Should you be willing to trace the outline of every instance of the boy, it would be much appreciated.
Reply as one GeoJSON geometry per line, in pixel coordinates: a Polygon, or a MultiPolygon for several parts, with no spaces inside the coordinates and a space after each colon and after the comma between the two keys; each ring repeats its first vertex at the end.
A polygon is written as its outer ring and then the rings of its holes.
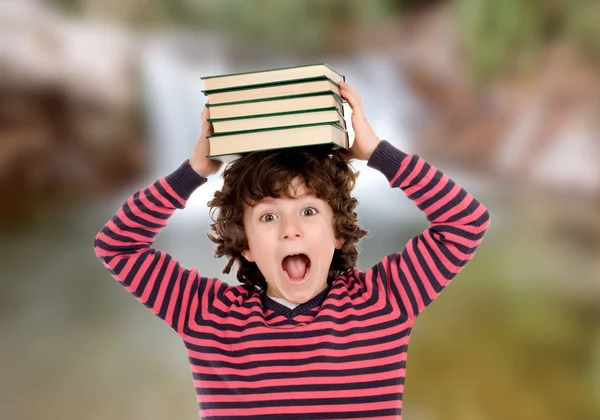
{"type": "Polygon", "coordinates": [[[443,174],[417,156],[405,154],[375,135],[365,116],[360,95],[348,83],[340,83],[341,93],[351,107],[355,140],[349,152],[327,152],[320,148],[254,153],[236,160],[224,172],[224,185],[211,202],[213,221],[211,238],[217,245],[216,255],[229,257],[226,273],[236,261],[239,267],[237,276],[243,285],[233,286],[180,266],[169,254],[151,248],[153,240],[175,209],[183,209],[192,192],[220,169],[220,163],[208,159],[208,108],[203,111],[202,133],[191,156],[178,170],[133,195],[95,237],[95,254],[123,286],[179,334],[187,348],[201,419],[400,419],[409,335],[417,315],[430,304],[473,256],[489,224],[489,214],[485,207],[443,174]],[[431,225],[423,233],[409,240],[403,251],[387,256],[366,272],[357,269],[357,241],[367,233],[358,226],[351,192],[357,175],[349,167],[349,157],[362,160],[385,175],[391,187],[401,190],[423,211],[431,225]]]}

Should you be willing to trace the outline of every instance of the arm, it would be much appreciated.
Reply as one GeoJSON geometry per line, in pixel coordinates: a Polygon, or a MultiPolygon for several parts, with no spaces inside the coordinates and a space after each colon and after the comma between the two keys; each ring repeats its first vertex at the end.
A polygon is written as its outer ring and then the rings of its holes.
{"type": "Polygon", "coordinates": [[[98,233],[94,241],[94,250],[97,257],[118,281],[137,299],[178,332],[182,331],[193,296],[197,293],[200,279],[196,271],[183,268],[179,263],[168,254],[151,248],[154,240],[176,209],[183,209],[194,190],[206,182],[205,178],[196,173],[187,160],[174,172],[132,195],[98,233]]]}
{"type": "Polygon", "coordinates": [[[371,155],[367,163],[371,167],[377,169],[385,175],[391,187],[400,189],[411,199],[424,214],[429,222],[429,226],[425,231],[409,240],[403,251],[384,258],[376,267],[387,282],[388,291],[397,298],[402,309],[411,319],[415,317],[432,302],[471,259],[482,241],[490,220],[489,212],[484,206],[440,171],[416,155],[408,155],[385,141],[381,141],[371,155]]]}
{"type": "Polygon", "coordinates": [[[354,158],[367,161],[368,165],[378,169],[386,176],[392,187],[401,189],[424,213],[430,223],[429,228],[409,241],[403,251],[387,257],[375,267],[386,283],[387,291],[393,294],[404,312],[411,318],[415,318],[422,310],[430,304],[462,269],[473,256],[489,224],[490,216],[486,208],[437,169],[415,155],[408,155],[393,147],[390,143],[380,140],[367,120],[363,107],[362,98],[354,88],[345,82],[340,82],[340,93],[352,108],[352,124],[355,134],[354,141],[349,151],[354,158]]]}
{"type": "Polygon", "coordinates": [[[208,122],[209,111],[206,106],[202,113],[202,126],[200,135],[189,160],[185,161],[176,171],[131,196],[95,237],[94,250],[97,257],[120,283],[135,297],[176,331],[181,333],[189,317],[190,308],[195,297],[202,292],[203,288],[218,287],[221,283],[200,277],[196,271],[185,269],[168,254],[151,248],[154,240],[176,209],[183,209],[192,193],[206,182],[208,176],[217,173],[223,163],[205,158],[209,155],[209,145],[208,136],[212,131],[212,125],[208,122]]]}

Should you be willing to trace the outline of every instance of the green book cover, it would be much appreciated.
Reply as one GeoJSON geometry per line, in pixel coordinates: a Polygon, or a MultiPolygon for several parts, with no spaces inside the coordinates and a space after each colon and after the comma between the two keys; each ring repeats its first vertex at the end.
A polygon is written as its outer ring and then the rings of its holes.
{"type": "Polygon", "coordinates": [[[306,83],[322,80],[327,80],[335,86],[340,86],[327,76],[317,76],[315,77],[286,80],[270,82],[248,85],[238,86],[227,88],[207,90],[201,90],[201,92],[207,96],[211,94],[238,91],[268,87],[273,86],[306,83]]]}
{"type": "MultiPolygon", "coordinates": [[[[267,73],[276,71],[310,67],[319,66],[324,66],[341,77],[345,81],[346,79],[344,75],[334,69],[326,63],[311,63],[313,64],[299,65],[268,69],[249,71],[240,72],[209,76],[205,76],[201,77],[201,80],[215,79],[219,78],[252,74],[263,73],[267,73]]],[[[201,91],[211,93],[231,90],[239,88],[246,88],[250,86],[257,87],[267,86],[275,84],[280,84],[293,83],[302,80],[313,80],[322,78],[326,76],[307,79],[292,79],[274,82],[263,83],[244,86],[238,86],[234,88],[230,88],[210,90],[203,90],[201,91]]]]}
{"type": "MultiPolygon", "coordinates": [[[[336,124],[345,130],[347,129],[346,121],[343,113],[340,113],[338,109],[334,107],[328,107],[330,108],[312,109],[310,110],[294,111],[270,114],[266,114],[218,119],[209,119],[209,122],[218,122],[236,120],[246,120],[256,118],[276,116],[302,114],[313,112],[337,111],[338,119],[319,123],[303,124],[298,124],[291,126],[284,126],[288,127],[309,126],[315,124],[330,123],[334,123],[336,124]]],[[[283,127],[268,127],[262,129],[244,130],[221,132],[214,132],[213,135],[216,134],[215,136],[233,134],[243,132],[250,132],[270,128],[274,129],[283,127]]]]}
{"type": "Polygon", "coordinates": [[[336,122],[322,122],[318,123],[313,123],[307,124],[295,125],[276,127],[272,127],[256,129],[239,131],[225,132],[215,132],[209,135],[207,138],[215,138],[240,134],[252,133],[261,132],[283,130],[297,128],[316,126],[327,125],[332,125],[344,131],[348,131],[343,127],[342,127],[336,122]]]}
{"type": "MultiPolygon", "coordinates": [[[[301,93],[299,94],[288,95],[280,96],[271,96],[267,98],[262,98],[262,100],[273,100],[288,99],[306,96],[306,93],[301,93]]],[[[328,89],[314,92],[310,92],[309,95],[320,94],[332,94],[341,99],[342,103],[346,103],[347,102],[331,88],[328,89]]],[[[246,100],[242,101],[238,101],[224,102],[219,105],[229,105],[239,103],[245,103],[250,102],[256,100],[246,100]]],[[[332,86],[339,86],[329,78],[319,79],[322,80],[328,80],[332,86]]],[[[248,90],[253,88],[245,88],[239,89],[233,89],[236,90],[248,90]]],[[[309,80],[300,83],[312,82],[315,80],[309,80]]],[[[214,91],[210,93],[216,93],[214,91]]],[[[218,92],[223,92],[222,90],[218,92]]]]}
{"type": "Polygon", "coordinates": [[[316,108],[300,110],[288,111],[272,113],[251,115],[247,115],[235,117],[225,118],[215,118],[217,119],[209,118],[208,121],[211,122],[217,122],[249,119],[270,117],[277,116],[290,115],[303,114],[315,112],[336,111],[343,119],[343,114],[334,106],[329,107],[321,108],[316,108]]]}
{"type": "Polygon", "coordinates": [[[341,104],[345,103],[344,99],[336,93],[331,90],[326,91],[322,91],[318,92],[277,97],[262,98],[258,99],[239,101],[215,104],[208,102],[206,104],[207,107],[217,107],[222,106],[242,104],[269,101],[284,100],[298,98],[303,97],[318,96],[331,95],[335,97],[341,104]]]}

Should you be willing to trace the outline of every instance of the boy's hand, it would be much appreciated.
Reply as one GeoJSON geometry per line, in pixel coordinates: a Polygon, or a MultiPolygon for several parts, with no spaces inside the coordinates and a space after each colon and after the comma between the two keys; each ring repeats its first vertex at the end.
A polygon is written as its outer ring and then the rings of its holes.
{"type": "Polygon", "coordinates": [[[365,115],[361,98],[357,91],[346,82],[342,81],[339,84],[341,96],[348,102],[352,110],[351,122],[355,135],[354,141],[349,151],[352,157],[361,160],[368,160],[380,142],[380,140],[370,125],[365,115]]]}
{"type": "Polygon", "coordinates": [[[200,136],[193,150],[192,155],[189,160],[191,167],[200,175],[205,178],[213,174],[218,172],[222,164],[222,162],[210,159],[206,157],[210,152],[210,146],[208,137],[213,131],[213,125],[208,121],[209,115],[209,108],[205,106],[201,114],[202,124],[200,136]]]}

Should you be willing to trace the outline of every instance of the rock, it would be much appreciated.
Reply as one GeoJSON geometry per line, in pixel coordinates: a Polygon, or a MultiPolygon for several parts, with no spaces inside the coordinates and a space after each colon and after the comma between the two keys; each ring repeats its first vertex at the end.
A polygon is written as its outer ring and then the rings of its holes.
{"type": "Polygon", "coordinates": [[[15,206],[24,205],[37,197],[61,197],[82,198],[116,186],[141,172],[145,166],[143,132],[138,101],[139,60],[140,44],[134,35],[103,23],[70,20],[36,3],[7,1],[0,3],[0,66],[2,73],[0,80],[0,194],[15,206]]]}

